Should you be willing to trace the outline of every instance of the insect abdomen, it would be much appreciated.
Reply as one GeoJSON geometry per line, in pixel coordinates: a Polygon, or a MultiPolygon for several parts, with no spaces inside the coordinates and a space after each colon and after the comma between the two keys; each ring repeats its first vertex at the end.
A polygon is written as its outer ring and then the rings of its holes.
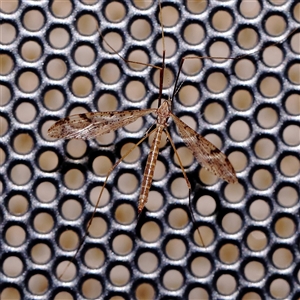
{"type": "Polygon", "coordinates": [[[140,214],[144,207],[147,202],[150,188],[152,183],[155,167],[159,151],[159,147],[163,130],[164,126],[159,125],[156,132],[155,131],[155,136],[153,142],[151,146],[150,153],[148,156],[144,172],[138,204],[138,214],[140,214]]]}

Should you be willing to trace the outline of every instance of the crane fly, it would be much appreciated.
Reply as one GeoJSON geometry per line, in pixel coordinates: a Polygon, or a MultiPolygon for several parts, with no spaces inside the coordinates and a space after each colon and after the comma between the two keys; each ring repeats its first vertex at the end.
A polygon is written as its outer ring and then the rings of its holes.
{"type": "MultiPolygon", "coordinates": [[[[135,121],[139,118],[147,115],[153,113],[157,114],[156,128],[146,135],[142,140],[148,137],[151,133],[155,134],[148,157],[145,168],[138,204],[138,213],[141,213],[147,201],[155,167],[159,151],[159,147],[163,131],[165,132],[175,152],[175,155],[180,159],[167,128],[169,118],[171,117],[175,123],[182,139],[199,163],[206,169],[215,175],[229,183],[237,183],[237,178],[234,169],[230,162],[224,153],[182,121],[171,112],[171,99],[167,99],[156,109],[153,108],[141,110],[118,111],[110,112],[92,112],[83,114],[73,115],[60,120],[50,127],[48,132],[51,137],[56,138],[60,138],[91,139],[117,129],[125,126],[135,121]]],[[[127,156],[132,150],[131,148],[121,159],[127,156]]],[[[181,162],[180,165],[183,169],[181,162]]]]}
{"type": "MultiPolygon", "coordinates": [[[[143,176],[138,204],[138,216],[141,213],[147,201],[159,152],[159,147],[163,132],[165,132],[166,136],[172,147],[177,158],[189,191],[189,201],[190,197],[191,186],[183,167],[178,153],[172,140],[171,136],[167,130],[169,119],[173,120],[184,143],[202,167],[229,183],[234,183],[238,182],[235,171],[225,154],[172,113],[171,106],[178,89],[177,87],[180,74],[184,60],[192,57],[187,57],[182,59],[180,67],[176,77],[172,96],[166,100],[162,100],[163,81],[165,66],[165,49],[163,25],[161,18],[161,6],[159,2],[159,16],[161,25],[163,49],[162,54],[162,63],[161,67],[145,63],[127,60],[115,51],[106,41],[100,32],[102,39],[114,53],[127,63],[133,63],[155,68],[159,70],[159,85],[158,108],[153,108],[137,110],[99,112],[92,112],[79,114],[68,116],[58,121],[48,129],[48,135],[53,138],[59,139],[63,138],[70,139],[92,139],[123,127],[135,121],[140,118],[153,113],[157,116],[155,125],[155,129],[147,131],[143,138],[121,157],[112,167],[109,171],[103,184],[92,215],[88,223],[86,232],[73,258],[73,260],[80,248],[88,231],[94,217],[109,176],[119,163],[146,139],[153,133],[154,137],[148,156],[143,176]]],[[[198,228],[199,235],[202,243],[204,245],[201,235],[198,228]]],[[[192,220],[195,223],[194,217],[191,211],[192,220]]]]}
{"type": "MultiPolygon", "coordinates": [[[[159,145],[164,131],[172,147],[177,158],[189,191],[189,202],[191,187],[178,153],[167,128],[170,118],[175,123],[179,134],[187,147],[202,167],[229,183],[237,183],[238,179],[232,165],[224,153],[173,114],[171,108],[172,102],[178,90],[178,83],[179,77],[183,64],[186,59],[195,59],[216,58],[225,59],[222,57],[206,57],[190,56],[182,58],[175,81],[172,96],[167,100],[162,100],[163,81],[165,66],[165,54],[164,33],[161,12],[161,6],[159,1],[159,13],[162,35],[163,52],[162,53],[162,63],[161,67],[145,63],[127,60],[114,50],[106,41],[100,31],[100,35],[108,47],[126,63],[130,63],[139,64],[148,67],[153,67],[159,70],[159,85],[158,108],[154,108],[137,110],[99,112],[91,112],[82,114],[72,115],[58,121],[48,129],[49,136],[59,139],[63,138],[70,139],[92,139],[116,130],[129,124],[144,116],[151,114],[156,114],[156,128],[152,130],[148,130],[142,139],[133,147],[128,151],[112,166],[107,175],[104,182],[91,217],[87,225],[86,232],[72,259],[73,260],[81,247],[94,217],[109,176],[125,157],[127,156],[147,138],[154,133],[154,137],[144,171],[138,203],[138,214],[139,216],[147,202],[159,151],[159,145]]],[[[226,59],[234,59],[241,58],[248,55],[242,55],[235,58],[226,57],[226,59]]],[[[195,224],[195,220],[191,208],[191,202],[190,207],[192,220],[195,224]]],[[[59,277],[60,279],[71,262],[69,263],[59,277]]],[[[197,227],[201,242],[204,245],[199,229],[197,227]]],[[[290,36],[295,30],[288,35],[290,36]]]]}
{"type": "MultiPolygon", "coordinates": [[[[182,170],[189,189],[190,185],[172,139],[167,129],[168,123],[168,119],[172,118],[184,143],[202,167],[229,183],[237,183],[237,178],[234,169],[232,165],[224,153],[173,114],[171,110],[171,104],[178,88],[176,88],[184,59],[197,57],[188,57],[183,59],[176,77],[172,98],[162,101],[163,80],[165,67],[165,51],[163,27],[161,19],[161,6],[159,2],[160,9],[159,14],[162,30],[163,51],[162,60],[162,67],[154,66],[149,64],[127,60],[121,56],[103,39],[110,49],[127,63],[133,63],[156,68],[160,70],[159,86],[158,109],[153,108],[140,110],[97,112],[92,112],[72,115],[58,121],[48,129],[48,133],[52,138],[81,139],[92,139],[123,127],[135,121],[139,118],[147,115],[153,113],[157,115],[156,128],[149,133],[148,130],[145,136],[133,147],[135,148],[151,134],[155,134],[145,167],[138,204],[138,213],[140,214],[147,202],[148,197],[159,152],[159,145],[164,131],[173,148],[182,170]]],[[[111,169],[108,174],[133,150],[133,148],[120,158],[120,159],[111,169]]]]}

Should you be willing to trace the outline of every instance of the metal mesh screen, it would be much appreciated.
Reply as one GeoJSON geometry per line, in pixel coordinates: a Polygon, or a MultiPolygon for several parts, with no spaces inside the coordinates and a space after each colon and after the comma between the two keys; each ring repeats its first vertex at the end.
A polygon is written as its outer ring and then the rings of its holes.
{"type": "Polygon", "coordinates": [[[164,99],[171,93],[181,58],[188,55],[234,57],[245,54],[250,55],[239,60],[196,59],[184,61],[181,79],[182,85],[173,102],[174,113],[226,153],[237,171],[238,184],[229,185],[203,170],[185,147],[172,123],[169,128],[192,186],[192,205],[197,224],[191,222],[188,206],[188,191],[170,143],[163,141],[148,203],[138,222],[136,216],[139,188],[151,139],[145,141],[112,172],[88,235],[78,254],[62,277],[58,277],[75,252],[84,234],[100,190],[109,169],[130,147],[141,139],[155,119],[152,114],[126,127],[94,140],[53,140],[47,136],[47,130],[55,121],[68,115],[82,112],[147,108],[158,104],[158,75],[154,68],[125,63],[102,42],[96,24],[109,44],[125,58],[158,66],[161,62],[162,45],[158,1],[1,1],[0,24],[1,61],[0,152],[1,236],[0,285],[1,299],[287,299],[298,299],[300,295],[299,233],[300,71],[299,59],[300,29],[289,35],[300,23],[300,4],[294,1],[161,1],[167,54],[164,99]],[[202,246],[195,226],[200,228],[206,247],[202,246]],[[265,47],[283,41],[275,46],[265,47]]]}

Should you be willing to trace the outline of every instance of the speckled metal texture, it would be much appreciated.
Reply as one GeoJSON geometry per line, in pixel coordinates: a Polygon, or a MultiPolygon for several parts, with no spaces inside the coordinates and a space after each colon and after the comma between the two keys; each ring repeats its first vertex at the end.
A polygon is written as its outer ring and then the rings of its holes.
{"type": "Polygon", "coordinates": [[[64,268],[74,255],[80,241],[83,237],[101,187],[110,168],[131,145],[139,141],[155,120],[151,114],[131,127],[121,129],[103,138],[86,141],[51,140],[47,135],[47,129],[57,120],[71,114],[88,111],[140,109],[155,106],[158,94],[156,68],[125,63],[103,43],[96,26],[112,47],[123,57],[156,65],[161,65],[161,32],[158,3],[154,1],[39,1],[1,2],[0,21],[0,72],[0,159],[1,206],[0,279],[1,299],[271,299],[296,299],[300,298],[299,214],[300,92],[299,83],[300,5],[295,1],[162,1],[164,30],[166,41],[168,75],[165,79],[164,99],[172,92],[174,79],[182,57],[189,55],[233,57],[248,55],[240,60],[193,59],[185,60],[180,80],[182,85],[173,102],[173,112],[226,153],[237,171],[238,184],[230,185],[205,172],[186,149],[171,122],[169,130],[182,158],[185,169],[192,186],[191,197],[196,224],[192,223],[188,206],[188,191],[170,143],[166,142],[162,146],[148,204],[137,222],[136,217],[139,187],[150,146],[147,139],[111,173],[93,223],[78,254],[60,278],[64,268]],[[196,227],[199,228],[206,247],[201,246],[196,227]],[[270,48],[265,47],[281,41],[270,48]]]}

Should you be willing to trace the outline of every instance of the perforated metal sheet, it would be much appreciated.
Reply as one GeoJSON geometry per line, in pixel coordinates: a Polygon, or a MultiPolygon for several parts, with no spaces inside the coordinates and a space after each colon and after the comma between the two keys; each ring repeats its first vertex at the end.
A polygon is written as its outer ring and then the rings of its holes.
{"type": "Polygon", "coordinates": [[[132,126],[92,141],[56,141],[47,137],[47,130],[54,121],[71,114],[87,111],[121,110],[154,106],[158,93],[155,68],[128,65],[104,45],[96,28],[96,20],[105,39],[124,57],[157,65],[161,64],[161,33],[157,1],[41,1],[1,2],[0,25],[1,38],[0,115],[1,248],[0,299],[296,299],[300,297],[299,236],[300,91],[299,84],[300,4],[287,1],[162,1],[166,41],[168,75],[165,80],[164,98],[172,92],[174,78],[182,57],[188,55],[233,57],[250,53],[244,60],[185,60],[181,79],[182,86],[173,103],[174,113],[212,141],[228,155],[237,172],[239,184],[229,185],[204,171],[185,148],[172,123],[169,129],[181,156],[191,183],[194,214],[206,245],[201,248],[198,234],[189,217],[187,189],[169,142],[162,147],[147,207],[136,224],[136,206],[146,158],[149,151],[149,140],[145,142],[112,172],[89,234],[77,256],[62,277],[58,278],[67,262],[72,258],[84,233],[106,173],[124,152],[123,147],[140,139],[155,119],[151,115],[132,126]],[[259,51],[269,45],[283,40],[281,44],[259,51]]]}

